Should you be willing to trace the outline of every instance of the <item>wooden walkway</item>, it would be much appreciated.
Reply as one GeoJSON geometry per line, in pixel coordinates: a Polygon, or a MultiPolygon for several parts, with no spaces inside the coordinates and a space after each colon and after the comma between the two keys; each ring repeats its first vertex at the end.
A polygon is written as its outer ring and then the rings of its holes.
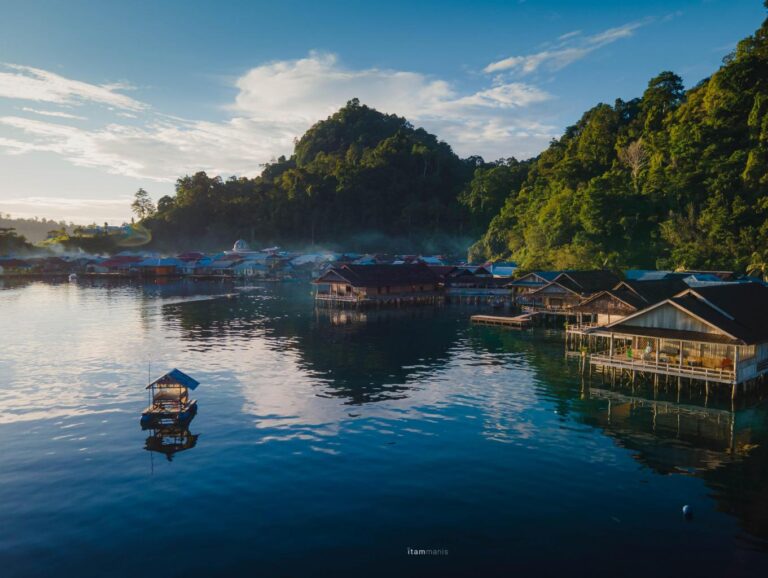
{"type": "Polygon", "coordinates": [[[511,317],[509,316],[475,315],[471,316],[471,322],[478,324],[496,326],[503,326],[521,328],[528,327],[532,325],[537,314],[537,312],[530,312],[511,317]]]}

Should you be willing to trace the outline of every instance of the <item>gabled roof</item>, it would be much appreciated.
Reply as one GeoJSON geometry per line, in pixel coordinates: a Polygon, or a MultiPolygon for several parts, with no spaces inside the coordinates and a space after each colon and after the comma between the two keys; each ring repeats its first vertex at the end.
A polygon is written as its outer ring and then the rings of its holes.
{"type": "Polygon", "coordinates": [[[594,308],[593,304],[601,299],[606,297],[613,300],[617,300],[623,303],[628,307],[637,310],[641,309],[649,304],[633,292],[626,289],[620,290],[605,290],[594,294],[572,308],[576,311],[594,312],[594,308]]]}
{"type": "Polygon", "coordinates": [[[441,280],[443,280],[457,270],[457,267],[449,265],[428,265],[430,270],[441,280]]]}
{"type": "Polygon", "coordinates": [[[173,370],[154,380],[154,381],[147,385],[146,389],[149,389],[158,384],[177,384],[187,388],[193,390],[199,385],[198,381],[175,368],[173,370]]]}
{"type": "Polygon", "coordinates": [[[668,279],[648,280],[631,280],[621,281],[611,289],[597,292],[579,304],[575,309],[584,311],[588,311],[591,304],[606,296],[623,303],[632,309],[639,310],[674,296],[689,288],[681,278],[672,278],[668,279]]]}
{"type": "Polygon", "coordinates": [[[432,284],[437,282],[438,278],[428,266],[422,263],[412,264],[391,265],[387,264],[363,265],[347,264],[333,267],[312,283],[327,283],[341,279],[353,286],[360,287],[375,287],[388,285],[409,284],[432,284]]]}
{"type": "Polygon", "coordinates": [[[560,287],[568,292],[580,296],[581,292],[579,287],[569,279],[565,278],[559,279],[558,280],[549,282],[528,294],[530,295],[534,295],[545,292],[548,289],[555,286],[560,287]]]}
{"type": "Polygon", "coordinates": [[[581,294],[591,294],[598,291],[611,289],[621,280],[617,275],[610,271],[604,270],[586,270],[582,271],[572,270],[568,270],[562,272],[558,275],[553,280],[581,294]],[[570,280],[572,284],[564,284],[565,280],[570,280]]]}
{"type": "Polygon", "coordinates": [[[682,279],[673,277],[664,279],[652,280],[632,280],[622,281],[611,290],[618,295],[625,291],[634,294],[643,300],[647,306],[648,305],[664,300],[686,290],[688,286],[682,279]]]}
{"type": "MultiPolygon", "coordinates": [[[[606,326],[611,329],[634,330],[633,320],[667,303],[715,329],[730,339],[732,343],[751,344],[768,341],[768,287],[757,283],[728,284],[688,289],[672,297],[606,326]]],[[[657,334],[671,330],[657,329],[657,334]]],[[[707,340],[715,340],[711,335],[707,340]]]]}
{"type": "Polygon", "coordinates": [[[561,273],[560,271],[535,271],[526,274],[511,281],[509,286],[515,286],[524,287],[528,286],[533,287],[540,286],[551,281],[561,273]]]}

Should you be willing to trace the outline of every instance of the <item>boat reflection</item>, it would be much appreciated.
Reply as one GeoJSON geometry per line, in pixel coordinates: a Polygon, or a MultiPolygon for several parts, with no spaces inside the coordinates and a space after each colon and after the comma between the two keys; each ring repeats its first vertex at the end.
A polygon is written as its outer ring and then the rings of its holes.
{"type": "Polygon", "coordinates": [[[145,449],[149,451],[164,454],[169,463],[177,453],[191,449],[196,446],[199,434],[192,434],[188,426],[169,426],[150,429],[150,434],[147,438],[145,444],[145,449]]]}

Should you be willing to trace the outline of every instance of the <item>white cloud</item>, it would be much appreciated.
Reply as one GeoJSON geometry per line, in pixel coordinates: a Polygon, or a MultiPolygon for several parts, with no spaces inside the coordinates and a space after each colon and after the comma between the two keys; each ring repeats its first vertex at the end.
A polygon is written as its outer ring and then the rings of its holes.
{"type": "Polygon", "coordinates": [[[248,71],[236,80],[237,96],[226,108],[232,116],[224,121],[187,120],[165,115],[116,92],[125,87],[90,85],[27,67],[6,65],[33,84],[36,90],[13,88],[0,75],[0,96],[55,102],[59,104],[104,104],[114,108],[114,122],[88,128],[65,123],[68,113],[55,114],[61,123],[10,115],[0,117],[0,150],[12,155],[38,151],[59,154],[77,166],[100,168],[114,174],[172,183],[180,175],[202,170],[211,174],[255,176],[265,162],[292,151],[293,139],[355,97],[380,111],[404,116],[450,143],[460,155],[480,154],[488,158],[514,155],[529,156],[539,153],[556,131],[554,127],[532,120],[529,108],[553,98],[537,86],[521,82],[502,82],[474,91],[460,91],[453,83],[416,72],[373,68],[353,70],[343,67],[334,54],[311,53],[303,59],[265,63],[248,71]],[[120,117],[131,118],[131,125],[124,124],[120,117]]]}
{"type": "Polygon", "coordinates": [[[580,31],[573,31],[559,37],[559,43],[552,48],[528,55],[513,56],[491,63],[484,68],[485,73],[513,72],[523,75],[532,73],[542,67],[555,71],[559,70],[583,58],[599,48],[633,35],[636,29],[648,23],[649,19],[637,22],[629,23],[622,26],[611,28],[591,36],[582,36],[580,31]]]}
{"type": "Polygon", "coordinates": [[[33,113],[39,115],[60,118],[76,120],[87,120],[85,117],[65,112],[59,111],[52,111],[35,109],[28,107],[23,107],[21,110],[25,112],[33,113]]]}
{"type": "Polygon", "coordinates": [[[117,91],[131,88],[125,84],[113,84],[97,85],[70,79],[45,70],[16,64],[0,63],[0,97],[70,105],[80,105],[88,102],[111,106],[121,109],[132,110],[143,110],[146,105],[117,91]]]}

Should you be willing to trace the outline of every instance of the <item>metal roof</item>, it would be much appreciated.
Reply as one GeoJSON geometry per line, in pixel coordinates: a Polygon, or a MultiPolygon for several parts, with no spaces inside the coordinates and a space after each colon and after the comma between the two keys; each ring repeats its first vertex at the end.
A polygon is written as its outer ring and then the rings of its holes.
{"type": "Polygon", "coordinates": [[[157,384],[175,383],[187,388],[193,390],[199,385],[198,381],[175,368],[174,369],[153,381],[147,385],[146,389],[149,389],[157,384]]]}

